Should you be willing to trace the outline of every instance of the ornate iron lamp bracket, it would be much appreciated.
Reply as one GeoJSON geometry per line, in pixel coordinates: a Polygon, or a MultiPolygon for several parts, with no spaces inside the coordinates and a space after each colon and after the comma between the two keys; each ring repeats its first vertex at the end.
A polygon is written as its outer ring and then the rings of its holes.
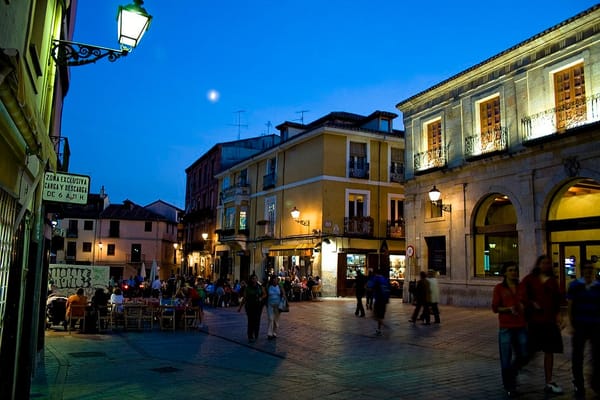
{"type": "Polygon", "coordinates": [[[129,52],[128,48],[119,50],[85,44],[81,43],[59,40],[54,40],[52,46],[51,53],[52,57],[58,65],[65,66],[78,66],[93,63],[103,58],[107,58],[110,62],[114,62],[121,57],[126,56],[129,52]]]}

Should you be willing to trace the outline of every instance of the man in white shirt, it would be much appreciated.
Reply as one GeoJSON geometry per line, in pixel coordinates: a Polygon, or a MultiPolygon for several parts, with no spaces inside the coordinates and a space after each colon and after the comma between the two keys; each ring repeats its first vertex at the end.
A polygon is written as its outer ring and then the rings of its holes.
{"type": "Polygon", "coordinates": [[[152,297],[157,298],[159,297],[160,291],[162,287],[162,283],[158,276],[157,275],[151,285],[152,293],[152,297]]]}

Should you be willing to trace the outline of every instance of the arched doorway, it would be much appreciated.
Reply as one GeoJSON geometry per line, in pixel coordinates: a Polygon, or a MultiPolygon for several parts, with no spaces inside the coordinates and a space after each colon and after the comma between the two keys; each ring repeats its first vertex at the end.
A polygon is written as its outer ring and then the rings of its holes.
{"type": "Polygon", "coordinates": [[[494,193],[482,200],[476,212],[474,224],[475,238],[474,242],[475,248],[475,277],[499,276],[502,264],[509,261],[519,263],[518,234],[516,229],[517,219],[515,208],[508,196],[498,193],[494,193]]]}
{"type": "Polygon", "coordinates": [[[596,267],[598,267],[597,259],[600,255],[600,183],[592,179],[585,178],[570,181],[561,186],[555,193],[549,204],[546,228],[550,253],[558,275],[560,279],[561,288],[564,292],[572,280],[580,276],[580,265],[583,260],[596,260],[596,267]]]}

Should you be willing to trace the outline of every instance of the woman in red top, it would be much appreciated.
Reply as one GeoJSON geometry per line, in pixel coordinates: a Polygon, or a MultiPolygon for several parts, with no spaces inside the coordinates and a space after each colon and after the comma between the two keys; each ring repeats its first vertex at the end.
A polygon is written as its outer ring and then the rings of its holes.
{"type": "Polygon", "coordinates": [[[498,314],[499,326],[499,347],[503,385],[509,397],[516,397],[516,376],[520,367],[526,363],[527,355],[527,333],[524,309],[519,293],[518,270],[515,262],[507,262],[501,268],[505,279],[494,287],[492,305],[493,312],[498,314]]]}
{"type": "Polygon", "coordinates": [[[545,392],[558,394],[563,393],[562,388],[552,381],[554,353],[563,353],[563,345],[561,333],[562,322],[560,313],[561,297],[558,279],[555,277],[551,260],[548,256],[542,255],[537,259],[534,269],[522,280],[519,290],[527,313],[529,350],[531,354],[540,351],[544,352],[545,392]]]}

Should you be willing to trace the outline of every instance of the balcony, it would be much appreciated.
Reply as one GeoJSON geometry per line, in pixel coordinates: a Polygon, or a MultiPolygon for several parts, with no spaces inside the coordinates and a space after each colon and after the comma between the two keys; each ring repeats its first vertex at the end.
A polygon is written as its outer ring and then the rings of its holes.
{"type": "Polygon", "coordinates": [[[54,146],[55,152],[57,155],[58,171],[68,172],[69,163],[70,155],[70,148],[69,143],[67,137],[55,136],[49,136],[54,146]]]}
{"type": "Polygon", "coordinates": [[[242,201],[249,201],[250,197],[250,186],[247,184],[237,184],[239,185],[229,187],[223,190],[220,195],[222,204],[230,202],[234,202],[238,204],[242,201]]]}
{"type": "Polygon", "coordinates": [[[373,237],[374,222],[372,217],[344,217],[344,235],[348,236],[361,237],[373,237]]]}
{"type": "Polygon", "coordinates": [[[428,170],[437,169],[445,167],[447,163],[447,159],[446,150],[443,148],[436,148],[424,152],[418,153],[414,155],[414,165],[415,173],[423,172],[428,170]]]}
{"type": "Polygon", "coordinates": [[[386,233],[388,238],[405,238],[405,224],[403,219],[399,219],[401,220],[387,220],[387,231],[386,233]]]}
{"type": "Polygon", "coordinates": [[[465,158],[468,159],[481,158],[479,157],[495,154],[501,152],[506,151],[508,147],[508,130],[504,127],[500,127],[500,128],[480,133],[476,135],[465,137],[465,158]]]}
{"type": "Polygon", "coordinates": [[[355,159],[351,158],[349,161],[349,177],[354,178],[369,179],[369,164],[365,158],[361,158],[355,159]]]}
{"type": "Polygon", "coordinates": [[[274,171],[270,173],[263,176],[263,190],[274,188],[276,185],[276,175],[274,171]]]}
{"type": "Polygon", "coordinates": [[[561,134],[570,129],[600,121],[600,94],[595,94],[584,99],[574,101],[566,104],[558,108],[553,108],[522,118],[521,123],[524,142],[534,141],[541,138],[551,137],[556,135],[561,134]]]}
{"type": "Polygon", "coordinates": [[[126,263],[131,264],[138,264],[145,263],[146,261],[146,255],[144,254],[139,254],[130,253],[126,254],[126,263]]]}
{"type": "Polygon", "coordinates": [[[392,162],[390,168],[390,181],[393,182],[400,183],[404,182],[404,163],[392,162]]]}

